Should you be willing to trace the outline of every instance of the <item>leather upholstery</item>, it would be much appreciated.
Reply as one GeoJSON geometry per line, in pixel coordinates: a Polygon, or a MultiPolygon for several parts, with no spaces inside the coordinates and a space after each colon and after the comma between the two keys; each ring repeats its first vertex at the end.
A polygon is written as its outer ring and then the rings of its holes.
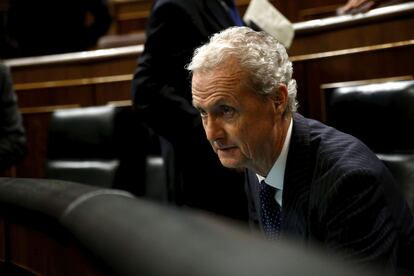
{"type": "Polygon", "coordinates": [[[325,91],[326,107],[326,123],[338,129],[357,137],[370,147],[384,162],[388,167],[396,179],[406,197],[411,208],[414,212],[414,134],[413,130],[414,122],[414,81],[398,81],[394,82],[389,82],[337,88],[325,91]]]}
{"type": "Polygon", "coordinates": [[[67,184],[70,182],[50,179],[30,179],[8,178],[0,178],[0,202],[2,205],[18,207],[41,213],[57,219],[62,215],[67,207],[77,198],[83,195],[97,191],[98,187],[89,186],[76,183],[67,184]]]}
{"type": "Polygon", "coordinates": [[[378,156],[387,166],[390,170],[400,186],[402,191],[404,192],[404,195],[407,200],[411,210],[414,212],[414,154],[410,153],[404,154],[389,153],[391,154],[378,154],[378,156]]]}
{"type": "MultiPolygon", "coordinates": [[[[117,188],[129,191],[136,195],[144,195],[147,183],[152,177],[146,174],[150,165],[146,161],[148,155],[160,156],[159,141],[150,134],[148,129],[143,126],[134,112],[129,108],[119,108],[112,106],[97,106],[55,111],[52,115],[49,126],[48,149],[48,159],[46,165],[46,173],[48,178],[72,181],[108,188],[117,188]]],[[[159,172],[164,170],[164,166],[158,166],[154,171],[159,172]]]]}
{"type": "Polygon", "coordinates": [[[356,136],[368,145],[374,152],[401,152],[412,151],[414,154],[414,132],[411,131],[414,124],[414,81],[400,81],[348,87],[343,87],[335,89],[326,93],[327,105],[327,123],[356,136]]]}
{"type": "Polygon", "coordinates": [[[117,163],[115,143],[113,144],[115,108],[111,106],[101,106],[97,107],[62,110],[54,112],[49,125],[47,175],[49,178],[69,180],[104,187],[111,187],[115,177],[115,172],[120,164],[117,163]],[[102,175],[102,178],[97,176],[102,175]]]}

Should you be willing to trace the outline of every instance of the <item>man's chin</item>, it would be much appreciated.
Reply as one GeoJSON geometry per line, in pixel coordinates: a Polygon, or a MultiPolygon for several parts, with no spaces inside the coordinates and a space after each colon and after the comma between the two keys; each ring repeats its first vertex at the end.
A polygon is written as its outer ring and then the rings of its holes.
{"type": "Polygon", "coordinates": [[[239,169],[243,167],[239,164],[240,163],[233,160],[224,159],[220,159],[221,164],[225,167],[231,169],[239,169]]]}

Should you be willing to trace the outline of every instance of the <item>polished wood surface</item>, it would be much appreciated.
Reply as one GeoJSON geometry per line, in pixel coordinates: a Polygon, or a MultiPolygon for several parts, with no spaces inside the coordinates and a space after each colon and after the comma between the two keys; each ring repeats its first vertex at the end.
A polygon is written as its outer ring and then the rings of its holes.
{"type": "Polygon", "coordinates": [[[336,13],[336,9],[346,2],[342,0],[324,0],[308,1],[304,0],[292,1],[276,0],[272,0],[273,5],[285,16],[292,22],[300,22],[333,15],[336,13]]]}
{"type": "Polygon", "coordinates": [[[133,32],[142,32],[145,28],[150,12],[152,1],[144,0],[110,0],[109,3],[111,7],[112,12],[114,21],[112,28],[112,33],[117,34],[125,34],[133,32]]]}
{"type": "Polygon", "coordinates": [[[42,107],[46,110],[51,110],[53,106],[66,105],[74,105],[85,106],[106,104],[108,101],[117,100],[125,100],[130,98],[130,83],[132,78],[132,74],[125,75],[90,78],[64,80],[58,81],[22,83],[24,84],[16,84],[15,88],[19,98],[19,104],[24,114],[31,107],[42,107]]]}
{"type": "Polygon", "coordinates": [[[88,106],[105,104],[109,101],[130,99],[130,83],[137,59],[143,49],[143,45],[133,46],[66,54],[28,58],[12,59],[4,62],[11,68],[14,83],[14,87],[19,99],[19,105],[23,113],[33,113],[36,109],[40,112],[53,110],[62,106],[88,106]]]}
{"type": "Polygon", "coordinates": [[[81,78],[108,76],[126,74],[132,74],[136,64],[136,60],[143,50],[143,45],[131,46],[107,49],[88,51],[73,53],[26,58],[22,58],[6,60],[5,64],[11,67],[14,83],[18,84],[32,82],[60,80],[75,79],[83,79],[81,78]]]}
{"type": "Polygon", "coordinates": [[[414,2],[391,6],[375,9],[365,14],[351,15],[332,17],[319,20],[315,20],[294,24],[295,34],[294,40],[289,50],[290,55],[298,55],[321,52],[365,46],[402,41],[410,39],[414,39],[414,2]]]}

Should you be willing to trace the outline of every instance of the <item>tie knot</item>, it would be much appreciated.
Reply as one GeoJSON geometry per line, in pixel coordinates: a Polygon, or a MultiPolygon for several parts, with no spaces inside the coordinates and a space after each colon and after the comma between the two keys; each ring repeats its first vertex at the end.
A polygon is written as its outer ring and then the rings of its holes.
{"type": "Polygon", "coordinates": [[[275,187],[268,185],[263,179],[261,182],[260,180],[259,190],[260,196],[274,196],[276,192],[277,189],[275,187]]]}

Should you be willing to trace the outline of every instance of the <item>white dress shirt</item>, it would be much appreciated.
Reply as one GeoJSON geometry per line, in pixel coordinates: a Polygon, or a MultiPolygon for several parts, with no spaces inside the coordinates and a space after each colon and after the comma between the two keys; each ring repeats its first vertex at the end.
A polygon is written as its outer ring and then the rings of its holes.
{"type": "Polygon", "coordinates": [[[287,133],[281,152],[276,161],[272,167],[269,173],[266,177],[256,174],[257,177],[260,183],[264,179],[265,183],[275,188],[276,188],[275,199],[282,208],[282,197],[284,181],[284,175],[286,166],[286,162],[290,143],[293,123],[293,121],[291,118],[289,126],[287,133]]]}

